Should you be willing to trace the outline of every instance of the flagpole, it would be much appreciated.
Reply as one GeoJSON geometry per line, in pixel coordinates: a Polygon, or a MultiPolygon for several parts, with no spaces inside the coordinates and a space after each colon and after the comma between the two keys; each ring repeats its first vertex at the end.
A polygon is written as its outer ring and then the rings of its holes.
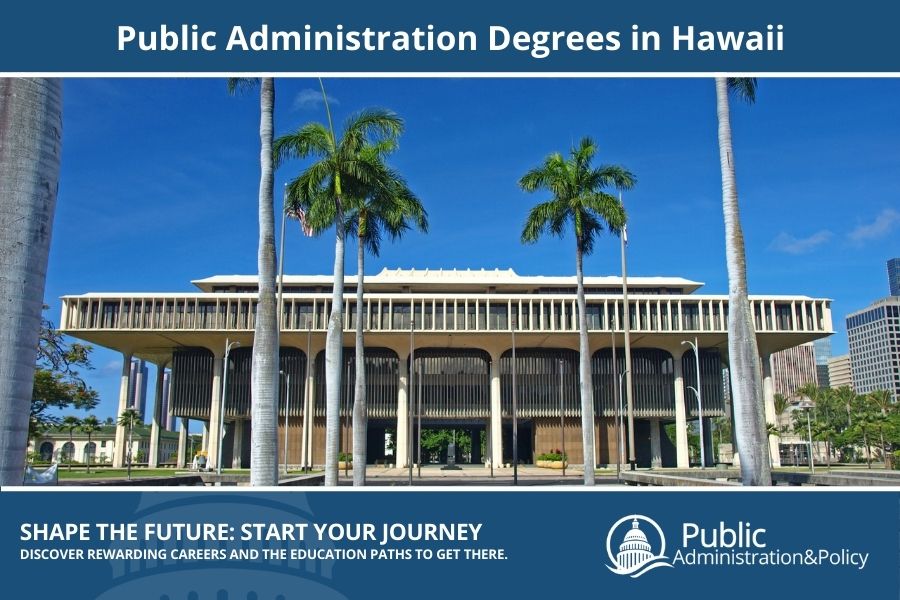
{"type": "MultiPolygon", "coordinates": [[[[628,298],[627,269],[626,262],[627,224],[623,226],[621,237],[621,261],[624,319],[624,342],[627,410],[628,440],[628,459],[631,471],[636,468],[636,460],[634,438],[634,419],[630,340],[630,308],[628,298]]],[[[620,190],[619,197],[620,205],[622,205],[622,195],[620,190]]]]}
{"type": "Polygon", "coordinates": [[[278,257],[279,265],[278,292],[278,297],[277,301],[278,307],[278,335],[280,340],[281,330],[283,326],[283,287],[284,265],[284,248],[285,240],[286,210],[287,195],[288,185],[285,183],[283,195],[282,212],[280,239],[280,244],[278,257]]]}

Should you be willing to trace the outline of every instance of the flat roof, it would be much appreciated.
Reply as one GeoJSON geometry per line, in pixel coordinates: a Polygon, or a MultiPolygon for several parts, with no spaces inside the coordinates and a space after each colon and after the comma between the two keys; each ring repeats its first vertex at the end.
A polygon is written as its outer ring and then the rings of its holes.
{"type": "MultiPolygon", "coordinates": [[[[392,269],[384,268],[379,274],[365,276],[366,286],[409,286],[426,287],[446,285],[465,286],[554,287],[576,285],[576,276],[520,276],[512,269],[392,269]]],[[[703,283],[679,277],[653,276],[632,276],[628,278],[629,287],[660,287],[679,288],[688,294],[702,287],[703,283]]],[[[208,292],[219,286],[248,286],[257,284],[258,275],[217,275],[191,281],[202,290],[208,292]]],[[[332,275],[286,275],[284,279],[285,286],[331,286],[333,279],[332,275]]],[[[584,281],[585,285],[597,287],[621,287],[622,281],[621,276],[585,276],[584,281]]],[[[357,275],[347,275],[344,284],[357,284],[357,275]]]]}

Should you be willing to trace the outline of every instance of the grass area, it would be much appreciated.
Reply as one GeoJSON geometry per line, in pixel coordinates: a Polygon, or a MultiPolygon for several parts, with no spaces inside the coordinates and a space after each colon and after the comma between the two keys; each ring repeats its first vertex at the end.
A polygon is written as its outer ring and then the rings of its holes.
{"type": "MultiPolygon", "coordinates": [[[[112,469],[108,468],[94,469],[89,473],[83,468],[76,468],[69,472],[65,467],[60,467],[58,473],[60,479],[104,479],[127,478],[127,469],[112,469]]],[[[174,469],[161,469],[133,468],[131,472],[133,478],[150,477],[173,476],[178,472],[174,469]]]]}

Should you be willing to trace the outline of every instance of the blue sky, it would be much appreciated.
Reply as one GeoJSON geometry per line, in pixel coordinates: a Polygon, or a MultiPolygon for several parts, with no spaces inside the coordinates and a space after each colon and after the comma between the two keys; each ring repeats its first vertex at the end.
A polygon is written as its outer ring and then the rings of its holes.
{"type": "MultiPolygon", "coordinates": [[[[449,79],[334,79],[325,81],[337,121],[364,107],[390,107],[406,120],[406,132],[392,161],[426,205],[432,227],[427,235],[411,233],[366,263],[369,274],[385,268],[513,268],[520,274],[573,274],[573,239],[547,239],[534,246],[522,247],[518,239],[527,210],[544,196],[521,193],[515,182],[552,151],[565,151],[583,135],[593,136],[599,147],[598,162],[624,165],[637,175],[638,186],[624,198],[629,215],[629,272],[634,275],[674,275],[705,282],[706,293],[727,293],[713,82],[709,79],[449,79]]],[[[253,92],[230,98],[221,79],[70,79],[65,82],[63,164],[46,291],[50,320],[59,320],[59,295],[99,291],[192,291],[190,280],[215,274],[254,274],[256,267],[258,160],[258,96],[253,92]]],[[[834,298],[834,354],[846,352],[844,315],[888,294],[885,260],[900,255],[900,79],[762,79],[756,105],[732,107],[735,150],[751,294],[789,293],[834,298]]],[[[315,79],[276,80],[276,135],[325,116],[315,79]]],[[[330,274],[334,238],[304,239],[295,224],[287,233],[286,272],[330,274]]],[[[88,380],[101,394],[98,417],[114,415],[122,355],[97,347],[88,380]]],[[[618,273],[618,244],[605,235],[584,267],[590,276],[618,273]]],[[[276,172],[276,190],[304,167],[293,161],[276,172]]]]}

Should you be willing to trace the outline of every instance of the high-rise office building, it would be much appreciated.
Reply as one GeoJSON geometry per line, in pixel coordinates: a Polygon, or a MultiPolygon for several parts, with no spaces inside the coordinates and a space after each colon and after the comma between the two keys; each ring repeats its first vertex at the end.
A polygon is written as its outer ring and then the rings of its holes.
{"type": "Polygon", "coordinates": [[[798,389],[808,384],[817,385],[817,369],[813,343],[811,342],[789,348],[772,354],[770,358],[774,389],[774,393],[789,397],[794,396],[798,389]]]}
{"type": "Polygon", "coordinates": [[[830,386],[833,390],[845,386],[853,389],[853,384],[850,357],[848,354],[833,357],[828,360],[828,365],[830,386]]]}
{"type": "Polygon", "coordinates": [[[893,258],[887,261],[887,268],[890,292],[891,296],[900,296],[900,258],[893,258]]]}
{"type": "Polygon", "coordinates": [[[127,407],[137,410],[140,415],[142,421],[145,420],[146,412],[146,404],[148,373],[148,368],[144,360],[136,359],[131,361],[130,378],[130,383],[127,402],[127,407]]]}
{"type": "Polygon", "coordinates": [[[878,301],[863,310],[852,313],[846,317],[853,385],[856,393],[866,393],[878,390],[890,390],[896,400],[900,395],[900,296],[891,296],[878,301]]]}
{"type": "Polygon", "coordinates": [[[825,388],[830,387],[830,383],[828,362],[832,355],[831,340],[831,336],[813,341],[816,367],[816,376],[819,387],[825,388]]]}

